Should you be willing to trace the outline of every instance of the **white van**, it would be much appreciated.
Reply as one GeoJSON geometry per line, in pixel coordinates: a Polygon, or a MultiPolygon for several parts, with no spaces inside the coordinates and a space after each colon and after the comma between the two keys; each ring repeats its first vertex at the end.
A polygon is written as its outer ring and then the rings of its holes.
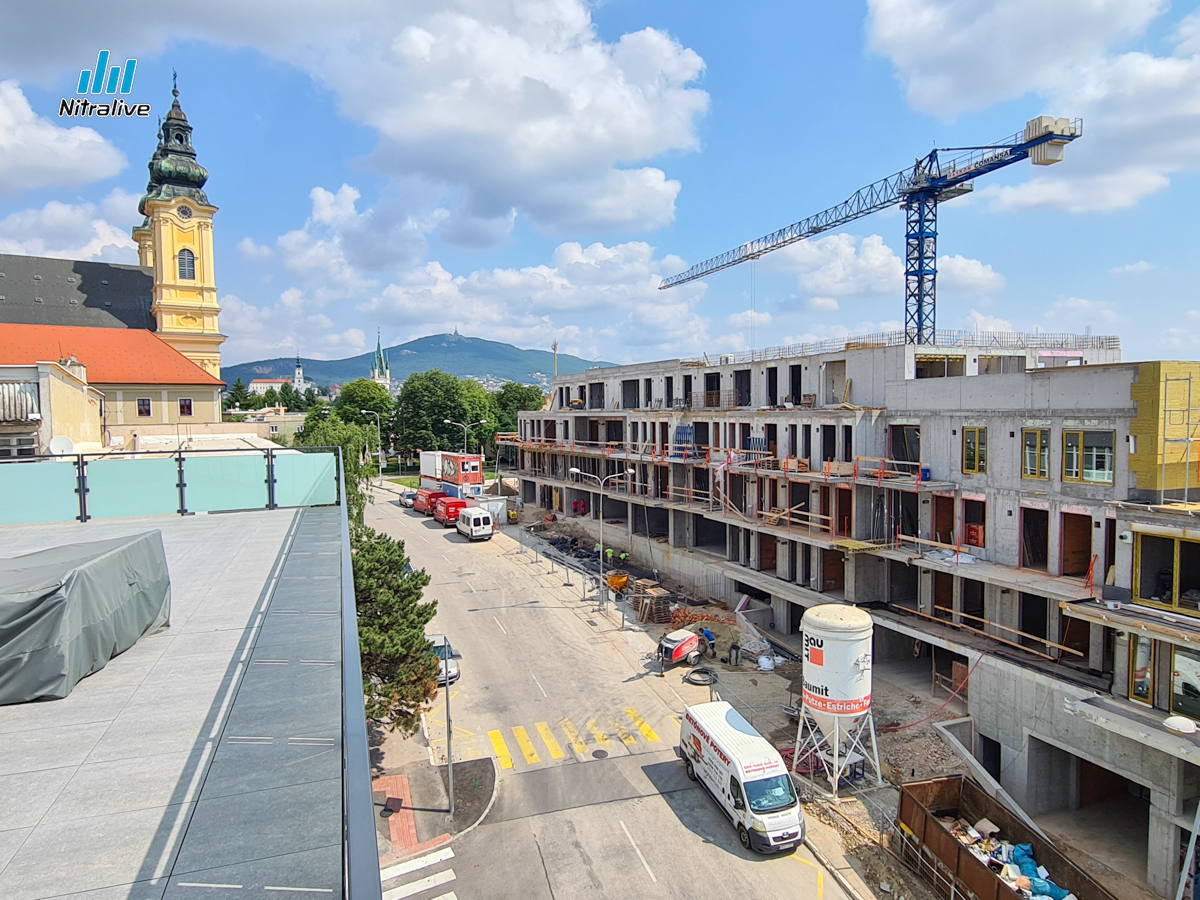
{"type": "Polygon", "coordinates": [[[699,782],[736,826],[740,842],[744,848],[766,853],[791,851],[804,840],[806,824],[787,769],[778,751],[750,725],[728,702],[718,701],[687,707],[681,728],[680,745],[676,751],[685,764],[688,777],[699,782]]]}
{"type": "Polygon", "coordinates": [[[457,531],[472,541],[479,539],[485,539],[490,540],[494,532],[494,526],[491,514],[485,509],[467,507],[460,510],[457,522],[457,531]]]}

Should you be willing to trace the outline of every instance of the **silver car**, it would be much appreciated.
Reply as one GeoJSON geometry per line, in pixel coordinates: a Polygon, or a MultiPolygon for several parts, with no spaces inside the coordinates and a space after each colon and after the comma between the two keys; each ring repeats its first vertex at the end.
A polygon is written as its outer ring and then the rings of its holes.
{"type": "Polygon", "coordinates": [[[438,677],[438,684],[443,686],[448,684],[452,684],[460,678],[461,672],[457,661],[462,655],[453,649],[446,635],[427,635],[427,638],[433,646],[433,651],[442,659],[441,668],[438,677]]]}
{"type": "Polygon", "coordinates": [[[415,501],[416,493],[411,491],[407,491],[400,494],[399,499],[400,505],[407,508],[412,508],[415,501]]]}

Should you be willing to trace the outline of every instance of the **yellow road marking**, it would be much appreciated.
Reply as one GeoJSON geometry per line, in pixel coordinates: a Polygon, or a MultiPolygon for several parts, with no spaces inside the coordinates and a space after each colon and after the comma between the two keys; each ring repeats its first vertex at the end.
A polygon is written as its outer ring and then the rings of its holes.
{"type": "Polygon", "coordinates": [[[611,715],[606,717],[622,742],[629,746],[634,746],[637,742],[636,738],[618,720],[611,715]]]}
{"type": "MultiPolygon", "coordinates": [[[[445,702],[444,700],[439,704],[424,711],[428,719],[431,715],[445,706],[445,702]]],[[[450,695],[450,699],[452,700],[459,695],[460,691],[455,690],[450,695]]]]}
{"type": "Polygon", "coordinates": [[[574,751],[581,759],[586,758],[588,753],[586,744],[576,727],[568,717],[561,720],[560,724],[570,743],[574,751]]]}
{"type": "Polygon", "coordinates": [[[540,762],[540,758],[537,753],[536,749],[523,726],[515,726],[511,729],[519,745],[527,763],[534,764],[540,762]]]}
{"type": "Polygon", "coordinates": [[[611,750],[611,743],[608,737],[599,727],[595,718],[589,718],[586,723],[586,727],[598,745],[606,750],[611,750]]]}
{"type": "Polygon", "coordinates": [[[643,719],[634,707],[625,708],[626,714],[648,742],[659,742],[660,738],[647,722],[643,719]]]}
{"type": "Polygon", "coordinates": [[[817,900],[823,900],[823,889],[824,885],[823,872],[822,868],[815,863],[804,858],[798,855],[793,855],[791,858],[816,869],[817,879],[817,900]]]}
{"type": "Polygon", "coordinates": [[[499,730],[488,731],[488,736],[502,768],[507,769],[513,768],[513,761],[510,753],[502,734],[499,730]]]}
{"type": "Polygon", "coordinates": [[[547,748],[552,759],[558,759],[564,757],[564,752],[546,722],[537,722],[535,726],[547,748]]]}

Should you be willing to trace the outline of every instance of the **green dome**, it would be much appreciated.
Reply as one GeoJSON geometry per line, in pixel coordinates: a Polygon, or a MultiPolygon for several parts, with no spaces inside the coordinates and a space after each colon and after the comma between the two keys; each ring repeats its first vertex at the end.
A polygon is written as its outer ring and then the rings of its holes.
{"type": "Polygon", "coordinates": [[[173,89],[174,100],[165,120],[160,123],[159,140],[157,148],[148,165],[150,179],[145,193],[139,203],[139,212],[146,216],[145,206],[148,200],[169,200],[179,197],[187,197],[199,204],[210,205],[206,195],[202,189],[208,178],[208,171],[199,164],[191,141],[192,129],[179,103],[177,89],[173,89]]]}

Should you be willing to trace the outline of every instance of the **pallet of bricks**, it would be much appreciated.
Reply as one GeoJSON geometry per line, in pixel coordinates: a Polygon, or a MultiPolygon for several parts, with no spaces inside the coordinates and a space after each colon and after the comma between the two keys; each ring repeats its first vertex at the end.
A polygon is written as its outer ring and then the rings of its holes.
{"type": "Polygon", "coordinates": [[[670,621],[671,613],[670,607],[672,595],[657,582],[649,579],[639,579],[634,582],[633,592],[638,595],[638,621],[646,623],[664,624],[670,621]]]}

